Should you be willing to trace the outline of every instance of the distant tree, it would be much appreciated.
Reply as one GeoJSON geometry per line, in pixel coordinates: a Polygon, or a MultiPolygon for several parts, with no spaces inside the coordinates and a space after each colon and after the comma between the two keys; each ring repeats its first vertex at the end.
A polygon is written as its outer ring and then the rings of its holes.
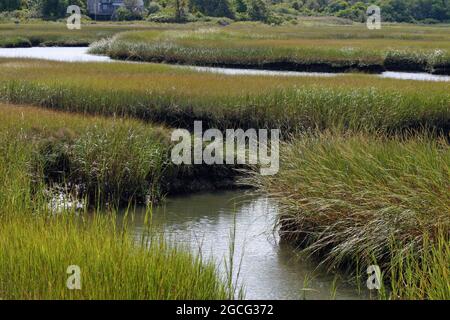
{"type": "Polygon", "coordinates": [[[298,11],[301,10],[301,9],[303,5],[304,4],[300,1],[296,1],[292,3],[292,8],[298,11]]]}
{"type": "Polygon", "coordinates": [[[208,16],[223,17],[234,18],[235,14],[233,6],[230,0],[189,0],[189,6],[193,11],[197,11],[203,14],[208,16]]]}
{"type": "Polygon", "coordinates": [[[55,19],[60,18],[65,16],[67,12],[67,8],[69,4],[67,0],[42,0],[41,10],[44,18],[55,19]]]}
{"type": "Polygon", "coordinates": [[[1,0],[0,5],[0,10],[5,11],[10,11],[19,9],[21,5],[21,0],[1,0]]]}
{"type": "Polygon", "coordinates": [[[175,0],[175,20],[178,22],[183,22],[187,20],[188,7],[187,4],[186,0],[175,0]]]}
{"type": "Polygon", "coordinates": [[[448,14],[449,10],[448,9],[449,5],[447,1],[445,0],[432,0],[430,16],[429,18],[435,19],[439,21],[443,21],[450,18],[448,14]]]}
{"type": "Polygon", "coordinates": [[[124,5],[127,9],[131,11],[139,6],[140,2],[142,3],[142,0],[141,1],[137,0],[123,0],[124,5]]]}
{"type": "Polygon", "coordinates": [[[250,19],[256,21],[267,21],[270,15],[270,12],[267,4],[266,1],[262,0],[250,0],[248,10],[248,14],[250,19]]]}
{"type": "Polygon", "coordinates": [[[161,11],[161,5],[156,2],[152,1],[151,3],[150,1],[146,7],[149,13],[149,14],[153,14],[158,12],[161,11]]]}
{"type": "Polygon", "coordinates": [[[304,5],[307,9],[314,11],[319,11],[319,10],[321,7],[318,1],[316,0],[307,0],[304,5]]]}
{"type": "Polygon", "coordinates": [[[354,21],[361,22],[365,22],[366,20],[366,11],[368,6],[362,2],[356,2],[355,4],[350,7],[343,10],[338,11],[336,15],[339,17],[350,19],[354,21]]]}
{"type": "Polygon", "coordinates": [[[237,12],[242,13],[246,13],[248,8],[246,0],[235,0],[234,4],[237,12]]]}
{"type": "Polygon", "coordinates": [[[336,1],[331,1],[327,6],[327,11],[330,13],[335,13],[346,9],[350,7],[349,3],[343,0],[334,0],[336,1]]]}
{"type": "Polygon", "coordinates": [[[385,0],[380,3],[380,6],[383,20],[389,21],[404,22],[412,22],[412,17],[410,11],[411,6],[409,6],[405,0],[385,0]]]}

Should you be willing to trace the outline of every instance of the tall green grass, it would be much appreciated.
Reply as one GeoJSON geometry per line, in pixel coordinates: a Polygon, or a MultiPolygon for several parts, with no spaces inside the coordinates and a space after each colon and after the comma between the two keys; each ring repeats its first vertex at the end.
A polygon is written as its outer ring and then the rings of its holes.
{"type": "Polygon", "coordinates": [[[8,60],[1,60],[0,100],[13,103],[25,103],[65,111],[113,116],[123,116],[167,124],[173,127],[192,127],[194,120],[204,120],[204,125],[221,129],[230,128],[280,128],[285,135],[299,130],[337,128],[366,131],[395,132],[423,127],[440,131],[448,132],[450,125],[450,84],[379,79],[364,75],[351,75],[328,78],[303,78],[248,76],[227,76],[196,72],[164,65],[106,64],[79,64],[8,60]]]}
{"type": "Polygon", "coordinates": [[[170,159],[173,144],[170,140],[170,129],[161,126],[146,124],[136,120],[119,118],[105,118],[62,113],[23,106],[0,105],[0,132],[9,134],[2,139],[20,139],[24,143],[31,142],[32,158],[29,163],[28,171],[32,176],[32,188],[39,188],[39,184],[43,182],[58,189],[64,188],[67,192],[77,193],[79,197],[84,197],[90,205],[100,204],[121,205],[131,202],[144,203],[150,201],[155,204],[168,194],[183,193],[205,189],[209,190],[221,187],[232,188],[236,174],[234,166],[197,166],[191,165],[175,166],[170,159]]]}
{"type": "MultiPolygon", "coordinates": [[[[88,166],[105,163],[113,165],[109,169],[120,178],[123,170],[133,176],[133,156],[149,155],[144,148],[135,154],[136,141],[112,140],[125,145],[120,148],[109,144],[108,127],[118,130],[128,126],[127,134],[137,136],[145,141],[139,134],[139,123],[120,120],[108,120],[58,114],[47,111],[9,106],[2,106],[0,128],[0,299],[226,299],[233,298],[233,294],[212,263],[190,254],[185,249],[166,242],[153,234],[151,229],[137,242],[120,218],[112,211],[85,211],[80,212],[62,207],[56,211],[49,206],[49,199],[46,191],[48,187],[42,176],[34,174],[34,167],[45,167],[44,163],[36,164],[42,158],[36,158],[40,140],[49,138],[62,125],[73,132],[73,136],[84,141],[96,153],[91,157],[82,157],[88,166]],[[81,269],[82,290],[70,290],[65,286],[69,275],[65,272],[70,265],[78,265],[81,269]],[[93,126],[97,132],[105,130],[107,134],[96,141],[97,146],[89,142],[89,131],[93,126]],[[94,149],[105,142],[104,148],[112,148],[106,152],[94,149]],[[123,148],[127,148],[129,159],[124,159],[123,148]]],[[[146,126],[147,134],[158,129],[146,126]]],[[[96,179],[96,173],[94,169],[89,178],[96,179]]]]}
{"type": "Polygon", "coordinates": [[[91,23],[83,21],[81,30],[69,30],[65,23],[57,22],[44,22],[34,22],[17,24],[5,23],[0,23],[0,47],[20,47],[43,46],[87,46],[94,42],[105,38],[109,38],[118,33],[133,30],[162,30],[182,28],[183,27],[189,29],[194,28],[194,26],[188,26],[164,24],[145,23],[119,23],[101,22],[91,23]]]}
{"type": "Polygon", "coordinates": [[[378,263],[391,282],[387,289],[392,298],[449,298],[448,277],[450,214],[450,149],[445,139],[434,139],[427,135],[406,139],[399,138],[387,139],[381,136],[369,136],[362,134],[344,135],[335,132],[331,133],[306,134],[284,145],[280,151],[281,168],[277,175],[267,177],[255,176],[252,181],[280,203],[282,213],[279,218],[281,236],[288,241],[296,243],[310,254],[319,256],[322,263],[332,267],[342,267],[354,273],[372,264],[378,263]]]}
{"type": "Polygon", "coordinates": [[[75,188],[92,203],[114,202],[118,204],[134,199],[141,202],[147,197],[158,201],[166,190],[162,185],[162,176],[168,162],[169,146],[169,130],[162,127],[145,125],[136,121],[87,117],[79,115],[70,115],[24,107],[0,105],[1,122],[0,130],[13,136],[3,139],[13,139],[29,145],[32,152],[29,171],[37,188],[42,181],[48,184],[66,185],[75,188]]]}
{"type": "Polygon", "coordinates": [[[227,299],[233,297],[228,293],[228,289],[222,282],[214,265],[191,255],[188,251],[165,243],[159,238],[141,244],[133,242],[132,235],[127,231],[116,228],[116,218],[102,213],[91,214],[87,217],[74,217],[67,213],[63,213],[58,216],[51,216],[43,210],[24,211],[19,207],[14,207],[18,212],[5,213],[3,207],[0,216],[0,298],[5,299],[147,299],[169,300],[178,299],[227,299]],[[65,272],[70,265],[78,265],[81,269],[81,290],[70,290],[65,286],[69,275],[65,272]]]}
{"type": "Polygon", "coordinates": [[[109,37],[118,32],[128,30],[126,28],[103,26],[86,26],[81,30],[71,30],[67,29],[66,25],[62,23],[33,23],[29,24],[0,24],[0,47],[20,47],[43,46],[87,46],[94,41],[99,40],[105,37],[109,37]]]}
{"type": "Polygon", "coordinates": [[[381,31],[368,30],[365,25],[343,26],[311,26],[271,27],[255,24],[234,24],[224,28],[212,27],[186,31],[170,30],[161,32],[135,31],[121,33],[108,42],[103,41],[92,46],[91,53],[108,54],[111,58],[142,61],[187,64],[283,70],[340,72],[351,70],[359,70],[373,72],[380,72],[386,69],[391,70],[423,71],[448,74],[450,63],[449,38],[444,28],[437,28],[414,26],[400,26],[384,25],[381,31]]]}
{"type": "Polygon", "coordinates": [[[437,234],[433,241],[430,241],[427,234],[424,235],[421,252],[417,253],[414,247],[406,251],[402,251],[398,246],[393,245],[391,250],[399,250],[396,256],[391,259],[389,269],[385,275],[387,281],[379,296],[382,299],[432,300],[446,300],[450,299],[450,285],[448,281],[450,269],[448,263],[450,256],[450,244],[447,230],[437,234]]]}

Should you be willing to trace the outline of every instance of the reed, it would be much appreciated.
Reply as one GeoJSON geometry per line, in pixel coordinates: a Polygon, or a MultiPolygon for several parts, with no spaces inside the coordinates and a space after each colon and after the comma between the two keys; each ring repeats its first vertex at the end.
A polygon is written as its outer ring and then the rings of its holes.
{"type": "Polygon", "coordinates": [[[65,21],[61,22],[45,22],[36,20],[31,22],[17,24],[7,23],[0,23],[0,47],[20,47],[43,46],[88,46],[94,42],[103,39],[109,38],[119,33],[134,30],[163,30],[192,29],[198,28],[204,25],[203,23],[194,23],[186,25],[174,24],[161,24],[145,22],[90,22],[82,20],[82,26],[81,30],[69,30],[66,25],[65,21]]]}
{"type": "Polygon", "coordinates": [[[61,213],[56,217],[49,216],[44,210],[23,211],[21,207],[15,207],[13,212],[6,214],[3,208],[0,217],[0,298],[5,299],[134,299],[144,300],[153,299],[163,300],[186,299],[227,299],[232,298],[222,282],[214,265],[190,254],[186,250],[167,243],[160,239],[149,240],[142,245],[135,243],[129,231],[118,229],[116,225],[119,219],[104,212],[75,217],[69,213],[61,213]],[[69,275],[65,272],[70,265],[78,265],[81,269],[82,290],[70,290],[65,286],[69,275]]]}
{"type": "Polygon", "coordinates": [[[424,127],[445,133],[449,131],[450,98],[449,83],[438,83],[384,79],[366,75],[347,75],[327,78],[311,77],[228,76],[196,72],[191,70],[163,65],[148,65],[119,63],[115,64],[101,63],[78,64],[2,59],[0,73],[0,100],[13,103],[28,104],[65,111],[102,115],[131,117],[150,122],[164,123],[172,127],[192,127],[194,120],[204,120],[204,127],[227,128],[280,128],[284,136],[300,130],[340,128],[356,131],[377,131],[389,133],[424,127]]]}
{"type": "Polygon", "coordinates": [[[391,298],[449,298],[447,278],[449,253],[450,203],[449,191],[450,171],[450,148],[445,140],[432,138],[426,134],[419,137],[387,139],[383,136],[358,134],[348,135],[334,132],[304,135],[284,145],[280,151],[281,171],[275,176],[255,176],[252,181],[280,203],[282,210],[279,221],[282,238],[296,244],[310,254],[320,257],[322,263],[330,267],[340,267],[354,273],[372,264],[378,264],[390,279],[386,291],[392,293],[391,298]]]}
{"type": "MultiPolygon", "coordinates": [[[[130,177],[141,174],[138,166],[121,154],[126,147],[129,156],[140,156],[133,151],[137,146],[133,140],[118,140],[109,128],[130,136],[135,135],[147,143],[150,136],[154,142],[158,128],[146,127],[147,141],[140,131],[145,127],[134,121],[115,120],[58,114],[54,112],[23,107],[1,106],[0,139],[0,299],[228,299],[233,298],[234,288],[230,292],[226,279],[222,279],[213,263],[189,253],[187,249],[168,243],[148,229],[141,239],[136,239],[122,221],[134,213],[130,210],[124,217],[111,210],[100,211],[84,208],[81,212],[65,206],[54,208],[49,205],[48,186],[42,176],[34,173],[36,162],[43,159],[36,156],[41,139],[62,139],[61,126],[70,131],[73,138],[84,140],[84,144],[77,143],[95,151],[95,157],[80,156],[88,167],[97,164],[111,164],[115,166],[109,168],[118,178],[125,179],[121,171],[126,171],[130,177]],[[65,272],[70,265],[78,265],[81,269],[82,290],[70,290],[65,286],[69,275],[65,272]],[[94,126],[94,132],[107,131],[94,143],[88,142],[94,126]],[[111,149],[107,153],[94,147],[102,144],[111,149]],[[117,144],[110,145],[107,139],[113,139],[117,144]],[[117,143],[126,145],[118,148],[117,143]]],[[[96,178],[96,170],[89,170],[91,180],[96,178]]],[[[142,162],[151,170],[155,169],[150,162],[142,162]]],[[[152,159],[150,154],[141,148],[140,152],[152,159]]],[[[44,167],[46,163],[40,163],[37,167],[44,167]]],[[[152,144],[153,152],[159,151],[152,144]]],[[[78,169],[82,171],[82,166],[78,164],[78,169]]]]}
{"type": "Polygon", "coordinates": [[[450,287],[448,280],[450,270],[448,264],[450,256],[450,247],[448,239],[448,231],[441,230],[437,235],[432,242],[425,232],[422,245],[422,249],[418,254],[413,247],[407,251],[401,251],[398,245],[392,244],[392,250],[399,250],[397,255],[391,259],[389,269],[386,273],[387,283],[378,298],[385,299],[424,300],[448,300],[450,297],[450,287]]]}
{"type": "Polygon", "coordinates": [[[106,54],[113,58],[130,60],[200,65],[282,70],[339,72],[359,70],[369,72],[379,72],[386,70],[422,71],[445,74],[449,74],[450,60],[449,39],[443,28],[437,27],[384,25],[382,30],[369,30],[362,23],[351,26],[307,26],[303,25],[295,26],[270,27],[259,24],[238,23],[222,28],[211,26],[194,30],[180,31],[169,30],[160,32],[134,31],[120,33],[106,45],[103,41],[101,46],[93,45],[92,52],[106,54]]]}
{"type": "Polygon", "coordinates": [[[16,24],[4,23],[0,25],[0,47],[19,47],[42,46],[86,46],[100,39],[111,37],[115,34],[126,31],[133,30],[143,30],[157,28],[159,27],[154,24],[143,25],[143,24],[132,25],[128,24],[118,24],[105,23],[94,24],[83,22],[81,30],[69,30],[65,23],[57,22],[35,22],[16,24]]]}
{"type": "Polygon", "coordinates": [[[147,124],[133,119],[95,117],[57,112],[23,106],[0,105],[0,113],[2,120],[0,124],[0,131],[8,132],[4,139],[20,139],[25,138],[31,140],[32,159],[28,162],[29,172],[32,176],[33,188],[38,188],[41,182],[79,197],[84,197],[88,205],[106,204],[123,206],[129,203],[157,203],[167,195],[223,188],[236,188],[237,167],[232,165],[219,166],[197,165],[189,165],[175,166],[171,160],[171,149],[173,144],[170,140],[171,130],[165,127],[147,124]]]}

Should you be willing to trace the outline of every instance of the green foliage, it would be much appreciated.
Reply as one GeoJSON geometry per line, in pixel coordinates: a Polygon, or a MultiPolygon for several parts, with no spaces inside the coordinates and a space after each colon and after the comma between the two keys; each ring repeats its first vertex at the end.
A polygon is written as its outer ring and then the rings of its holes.
{"type": "Polygon", "coordinates": [[[286,144],[280,153],[283,165],[278,175],[270,177],[255,177],[284,204],[290,204],[291,212],[284,217],[286,223],[293,222],[303,227],[297,233],[291,228],[287,228],[287,237],[306,236],[310,245],[316,249],[328,247],[333,251],[329,259],[336,263],[344,262],[344,255],[365,256],[365,263],[370,263],[372,252],[380,263],[386,255],[392,237],[399,241],[420,247],[421,243],[420,235],[427,231],[434,236],[438,233],[437,226],[438,222],[447,229],[450,225],[449,215],[450,203],[448,166],[450,162],[450,149],[445,139],[437,140],[426,135],[415,138],[387,140],[383,137],[374,135],[342,135],[336,132],[329,132],[325,134],[302,135],[291,143],[286,144]],[[328,242],[333,238],[333,243],[328,242]]]}
{"type": "Polygon", "coordinates": [[[351,20],[359,22],[365,22],[366,20],[366,12],[367,8],[365,4],[361,2],[357,2],[352,6],[342,10],[339,11],[335,14],[339,17],[351,19],[351,20]]]}
{"type": "Polygon", "coordinates": [[[249,6],[248,9],[248,15],[251,20],[258,21],[267,21],[270,15],[270,12],[267,4],[265,0],[250,0],[249,6]]]}
{"type": "Polygon", "coordinates": [[[450,299],[448,281],[450,250],[449,240],[450,214],[450,171],[450,148],[445,139],[437,139],[426,134],[406,139],[395,137],[391,139],[376,135],[343,134],[335,130],[325,133],[303,134],[282,145],[280,152],[280,172],[273,176],[254,175],[254,182],[283,208],[279,221],[282,239],[303,247],[307,253],[316,255],[322,263],[331,267],[343,267],[353,273],[357,270],[366,270],[367,265],[376,264],[383,270],[386,289],[382,290],[381,298],[398,299],[450,299]]]}
{"type": "MultiPolygon", "coordinates": [[[[188,17],[190,12],[199,18],[203,16],[224,17],[241,20],[249,19],[257,21],[272,22],[276,20],[280,23],[292,19],[292,15],[332,15],[363,23],[366,18],[366,10],[369,5],[375,4],[381,6],[382,21],[436,23],[450,21],[450,0],[372,0],[276,0],[187,0],[145,0],[144,3],[150,15],[158,14],[163,9],[167,10],[161,16],[167,16],[169,7],[172,17],[163,19],[154,16],[151,20],[172,20],[182,22],[193,19],[188,17]],[[278,12],[278,17],[271,17],[270,10],[278,12]]],[[[86,0],[3,0],[0,4],[0,11],[9,11],[21,9],[28,9],[40,12],[44,18],[55,19],[64,17],[66,8],[70,4],[78,5],[85,13],[86,5],[86,0]]],[[[127,14],[122,9],[121,15],[125,20],[140,19],[143,17],[137,14],[133,15],[127,14]]],[[[126,0],[126,2],[133,2],[137,0],[126,0]]]]}
{"type": "Polygon", "coordinates": [[[115,19],[119,20],[120,21],[124,21],[141,20],[142,18],[142,14],[139,12],[131,10],[126,7],[121,7],[117,9],[115,13],[115,19]]]}
{"type": "Polygon", "coordinates": [[[166,65],[117,63],[113,65],[100,63],[75,65],[53,62],[39,63],[35,61],[21,62],[21,69],[13,61],[6,60],[0,69],[0,100],[18,103],[26,103],[53,109],[75,112],[132,117],[151,122],[165,123],[171,126],[192,126],[192,119],[201,119],[212,128],[280,128],[285,136],[300,130],[316,128],[325,129],[340,127],[356,131],[362,131],[392,133],[424,127],[443,132],[449,131],[449,110],[450,96],[447,83],[408,81],[376,78],[370,75],[351,75],[326,78],[305,77],[291,78],[282,77],[242,76],[225,77],[221,75],[206,74],[166,65]]]}
{"type": "Polygon", "coordinates": [[[245,0],[235,0],[234,3],[235,9],[236,7],[236,12],[241,13],[246,13],[248,8],[247,5],[247,1],[245,0]]]}
{"type": "Polygon", "coordinates": [[[21,0],[2,0],[0,3],[0,10],[3,11],[10,11],[19,9],[21,4],[21,0]]]}
{"type": "Polygon", "coordinates": [[[46,18],[53,19],[60,18],[66,15],[66,11],[69,4],[69,0],[42,0],[41,8],[43,17],[46,18]]]}
{"type": "Polygon", "coordinates": [[[154,14],[160,11],[161,10],[161,6],[156,2],[150,2],[147,7],[146,7],[149,14],[154,14]]]}
{"type": "Polygon", "coordinates": [[[234,8],[230,0],[189,0],[189,6],[192,11],[198,11],[204,14],[209,16],[234,18],[235,16],[234,8]]]}

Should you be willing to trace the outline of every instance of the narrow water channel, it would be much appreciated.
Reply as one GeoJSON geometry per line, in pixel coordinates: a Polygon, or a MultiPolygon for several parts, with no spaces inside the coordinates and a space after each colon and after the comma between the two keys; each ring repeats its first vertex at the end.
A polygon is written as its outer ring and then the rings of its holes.
{"type": "MultiPolygon", "coordinates": [[[[196,254],[201,251],[203,257],[212,258],[219,266],[221,273],[225,276],[225,260],[229,259],[230,234],[235,226],[235,269],[241,265],[239,280],[245,286],[245,299],[356,299],[367,298],[367,290],[363,288],[361,293],[340,274],[327,273],[309,258],[299,255],[299,251],[292,247],[279,244],[277,234],[274,230],[275,218],[278,213],[278,206],[266,197],[240,191],[229,191],[225,192],[197,194],[170,198],[162,205],[153,209],[153,229],[160,232],[170,241],[188,247],[196,254]]],[[[140,239],[146,228],[144,221],[146,210],[137,210],[131,223],[136,238],[140,239]]]]}
{"type": "MultiPolygon", "coordinates": [[[[35,47],[31,48],[0,48],[0,58],[24,58],[43,59],[55,61],[76,62],[125,62],[123,61],[113,60],[106,56],[93,55],[88,53],[88,47],[35,47]]],[[[259,70],[249,69],[237,69],[209,67],[178,66],[176,67],[186,68],[200,72],[207,72],[232,76],[234,75],[277,76],[300,77],[335,77],[344,75],[346,74],[334,73],[304,72],[259,70]]],[[[434,75],[426,73],[396,72],[387,71],[380,74],[376,74],[370,75],[375,77],[388,78],[402,80],[430,81],[445,82],[450,82],[450,76],[442,75],[434,75]]]]}

